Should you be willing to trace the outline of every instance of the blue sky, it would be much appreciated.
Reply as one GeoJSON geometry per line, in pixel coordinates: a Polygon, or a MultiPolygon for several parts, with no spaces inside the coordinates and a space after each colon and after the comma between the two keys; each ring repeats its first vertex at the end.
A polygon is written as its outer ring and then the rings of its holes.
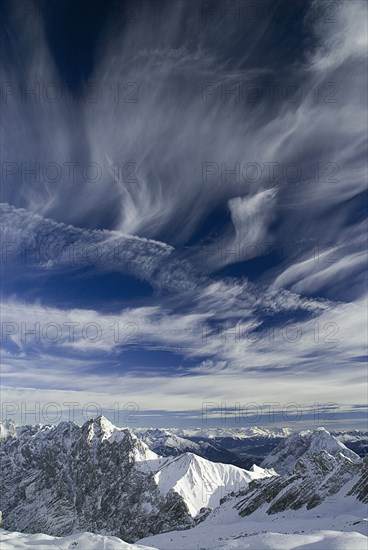
{"type": "MultiPolygon", "coordinates": [[[[2,414],[31,422],[57,420],[72,410],[75,421],[99,411],[122,425],[133,418],[113,410],[132,410],[139,425],[169,426],[203,425],[203,403],[212,403],[211,424],[221,423],[221,410],[242,410],[241,421],[249,426],[249,411],[254,409],[254,424],[270,425],[266,404],[274,403],[277,425],[290,425],[293,410],[301,412],[300,422],[312,425],[313,407],[335,408],[335,427],[362,427],[365,423],[367,306],[366,85],[367,4],[359,1],[345,2],[246,2],[63,2],[44,4],[16,2],[3,6],[2,107],[1,156],[2,172],[2,414]]],[[[235,416],[229,413],[225,421],[234,426],[235,416]]]]}

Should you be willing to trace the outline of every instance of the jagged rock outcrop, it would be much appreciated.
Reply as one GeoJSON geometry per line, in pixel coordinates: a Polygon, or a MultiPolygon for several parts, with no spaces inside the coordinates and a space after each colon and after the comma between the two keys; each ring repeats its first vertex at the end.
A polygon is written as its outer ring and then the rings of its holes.
{"type": "Polygon", "coordinates": [[[353,488],[349,491],[348,495],[352,495],[356,496],[358,500],[364,503],[368,503],[368,457],[366,457],[363,462],[360,475],[357,482],[354,484],[353,488]]]}
{"type": "Polygon", "coordinates": [[[343,496],[354,495],[364,503],[367,498],[367,467],[359,457],[334,438],[327,430],[319,429],[315,431],[292,435],[275,450],[262,464],[274,464],[276,469],[281,466],[282,475],[266,479],[252,481],[247,490],[238,492],[235,506],[241,516],[248,516],[263,506],[267,514],[274,514],[288,510],[312,509],[328,499],[332,502],[337,493],[341,497],[341,490],[343,496]]]}

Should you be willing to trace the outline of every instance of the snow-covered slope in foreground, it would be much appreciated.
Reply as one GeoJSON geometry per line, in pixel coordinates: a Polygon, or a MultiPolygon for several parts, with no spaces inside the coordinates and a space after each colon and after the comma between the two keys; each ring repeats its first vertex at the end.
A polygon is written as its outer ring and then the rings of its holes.
{"type": "Polygon", "coordinates": [[[55,537],[42,534],[33,534],[35,535],[7,531],[0,529],[0,542],[2,550],[42,549],[81,550],[158,550],[152,547],[126,543],[118,538],[98,535],[90,533],[83,533],[66,537],[55,537]]]}
{"type": "Polygon", "coordinates": [[[196,541],[191,537],[185,537],[189,540],[184,542],[185,546],[175,546],[182,543],[176,538],[171,540],[174,546],[160,545],[160,547],[145,546],[138,544],[129,544],[115,537],[109,537],[97,535],[90,533],[84,533],[67,537],[54,537],[42,534],[31,535],[15,532],[0,530],[0,540],[2,550],[29,550],[38,548],[60,550],[163,550],[167,549],[184,550],[202,549],[213,550],[241,550],[245,549],[258,550],[274,549],[281,550],[303,549],[318,550],[367,550],[367,538],[359,533],[355,532],[344,533],[330,530],[313,531],[308,533],[287,534],[281,533],[264,533],[238,538],[227,539],[226,535],[227,529],[224,529],[224,537],[213,546],[213,538],[210,533],[206,532],[206,541],[196,541]]]}
{"type": "Polygon", "coordinates": [[[247,550],[304,550],[367,550],[368,537],[356,532],[343,532],[327,530],[304,532],[290,534],[271,532],[266,532],[255,534],[246,534],[239,529],[238,531],[231,530],[231,526],[227,526],[222,530],[222,534],[216,529],[212,532],[203,532],[201,538],[197,538],[198,533],[189,532],[187,536],[183,533],[170,533],[170,537],[161,538],[165,535],[158,535],[153,539],[160,550],[247,550]]]}
{"type": "Polygon", "coordinates": [[[245,518],[239,517],[231,498],[219,506],[201,523],[191,529],[182,531],[173,531],[142,539],[137,543],[154,546],[160,550],[282,550],[302,549],[319,550],[368,550],[367,520],[363,519],[367,514],[367,506],[363,503],[357,502],[352,495],[346,499],[337,494],[335,500],[326,502],[313,510],[300,509],[296,511],[290,510],[270,516],[262,509],[245,518]]]}

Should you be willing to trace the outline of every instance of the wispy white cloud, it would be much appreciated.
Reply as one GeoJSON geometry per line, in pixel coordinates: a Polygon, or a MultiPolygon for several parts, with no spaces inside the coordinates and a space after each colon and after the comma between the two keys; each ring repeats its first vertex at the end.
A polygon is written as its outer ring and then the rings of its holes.
{"type": "Polygon", "coordinates": [[[112,271],[131,274],[150,283],[154,287],[185,290],[195,284],[195,273],[189,269],[185,262],[181,263],[171,256],[175,249],[165,243],[116,231],[85,229],[61,223],[2,203],[1,208],[3,229],[2,240],[2,259],[4,267],[15,261],[21,266],[26,266],[31,270],[38,267],[46,273],[54,271],[69,271],[92,265],[97,269],[107,272],[112,271]]]}
{"type": "Polygon", "coordinates": [[[342,1],[336,2],[332,9],[327,5],[320,4],[318,0],[314,0],[311,12],[315,14],[317,8],[320,18],[315,18],[314,25],[315,31],[320,40],[321,45],[316,51],[312,59],[312,68],[321,71],[330,70],[346,62],[350,62],[357,58],[365,60],[367,51],[368,30],[367,15],[367,4],[363,0],[359,0],[349,3],[342,1]],[[329,26],[326,22],[330,22],[329,26]]]}
{"type": "MultiPolygon", "coordinates": [[[[36,269],[46,274],[94,265],[99,271],[127,273],[145,281],[162,294],[142,307],[122,308],[119,313],[100,313],[93,307],[60,309],[48,306],[46,298],[34,304],[17,297],[5,298],[3,322],[14,323],[16,332],[9,337],[3,362],[8,399],[34,395],[42,389],[44,399],[68,398],[71,386],[81,399],[107,402],[123,393],[146,408],[198,408],[200,400],[296,400],[302,402],[321,400],[348,403],[364,401],[358,360],[366,354],[364,226],[358,208],[361,194],[366,190],[365,144],[366,72],[367,4],[358,1],[337,3],[336,21],[329,24],[318,1],[319,20],[312,19],[316,4],[304,21],[313,45],[285,77],[301,84],[299,101],[223,101],[222,95],[203,97],[203,84],[217,90],[247,77],[254,81],[268,73],[264,67],[245,67],[250,48],[238,62],[220,56],[213,45],[211,30],[193,25],[194,41],[176,38],[188,11],[185,2],[167,9],[156,30],[143,17],[120,37],[112,25],[91,79],[104,91],[99,101],[21,102],[19,92],[9,94],[3,120],[2,161],[16,172],[4,181],[4,226],[5,259],[10,268],[13,259],[33,277],[36,269]],[[263,274],[263,285],[213,275],[213,271],[243,259],[229,252],[237,246],[254,245],[252,258],[259,255],[264,243],[296,243],[298,250],[263,274]],[[66,168],[57,184],[24,178],[22,163],[28,168],[36,163],[96,163],[102,172],[99,181],[72,180],[66,168]],[[161,369],[144,365],[144,376],[137,376],[133,365],[124,364],[124,349],[149,351],[166,350],[189,361],[191,366],[163,374],[161,369]],[[72,342],[68,336],[52,342],[53,331],[35,343],[21,337],[22,322],[31,327],[38,322],[42,331],[50,322],[64,328],[63,337],[69,334],[65,324],[79,324],[72,342]],[[215,252],[203,263],[196,234],[216,209],[227,209],[217,228],[203,237],[214,243],[215,252]],[[258,180],[243,182],[243,167],[252,162],[263,168],[258,180]],[[99,326],[102,335],[93,343],[79,330],[89,324],[99,326]],[[21,262],[33,246],[42,255],[37,266],[21,262]],[[111,373],[100,366],[118,358],[126,374],[111,373]],[[289,182],[285,168],[290,163],[303,173],[297,182],[289,182]],[[127,327],[126,342],[116,338],[115,325],[127,327]],[[228,172],[239,164],[240,181],[228,172]],[[118,83],[124,97],[115,102],[118,83]],[[275,163],[275,177],[270,177],[269,163],[275,163]],[[137,101],[125,101],[130,93],[137,101]],[[191,248],[179,248],[190,240],[191,248]]],[[[21,78],[30,89],[38,83],[61,82],[40,24],[33,22],[16,38],[14,63],[2,67],[3,80],[14,84],[21,78]]],[[[220,40],[231,40],[229,31],[220,40]]]]}
{"type": "MultiPolygon", "coordinates": [[[[8,356],[7,360],[19,365],[27,361],[21,351],[35,354],[35,339],[38,339],[38,350],[55,355],[53,365],[61,364],[60,349],[74,350],[80,360],[92,357],[102,359],[98,352],[109,352],[104,360],[113,359],[116,351],[127,349],[138,344],[143,349],[155,349],[157,346],[189,358],[208,356],[212,361],[184,371],[211,377],[215,373],[219,375],[255,377],[260,381],[275,377],[298,385],[300,376],[308,378],[310,384],[302,388],[307,396],[319,382],[321,373],[337,379],[348,364],[354,372],[358,369],[353,367],[355,358],[365,355],[366,341],[364,328],[366,323],[366,301],[355,304],[324,307],[311,319],[296,323],[277,323],[258,332],[253,331],[261,322],[257,317],[257,309],[249,310],[247,317],[239,317],[230,304],[226,324],[221,324],[221,331],[210,323],[223,321],[223,312],[217,317],[213,308],[205,313],[195,310],[189,314],[172,314],[158,307],[146,307],[123,310],[119,315],[103,315],[92,310],[67,310],[10,302],[3,305],[3,330],[8,332],[7,339],[17,345],[19,355],[8,356]],[[40,323],[37,335],[26,335],[27,330],[35,330],[36,323],[40,323]],[[72,340],[69,332],[73,325],[72,340]],[[120,335],[115,331],[120,327],[120,335]]],[[[180,369],[167,374],[167,378],[181,378],[180,369]]],[[[36,370],[38,351],[31,363],[36,370]]],[[[98,377],[104,380],[107,374],[103,369],[98,377]]],[[[124,370],[132,370],[127,363],[124,370]]],[[[86,372],[80,374],[87,381],[86,372]]],[[[147,375],[151,369],[146,366],[145,370],[147,375]]]]}
{"type": "Polygon", "coordinates": [[[320,254],[317,262],[315,256],[289,267],[277,277],[274,284],[276,288],[284,287],[292,289],[293,291],[301,294],[308,293],[317,293],[322,289],[331,284],[338,286],[339,283],[344,284],[349,277],[358,275],[361,280],[360,288],[363,289],[366,277],[367,253],[363,251],[349,254],[342,258],[331,263],[327,260],[337,252],[334,246],[320,254]],[[323,263],[325,259],[327,263],[323,263]]]}

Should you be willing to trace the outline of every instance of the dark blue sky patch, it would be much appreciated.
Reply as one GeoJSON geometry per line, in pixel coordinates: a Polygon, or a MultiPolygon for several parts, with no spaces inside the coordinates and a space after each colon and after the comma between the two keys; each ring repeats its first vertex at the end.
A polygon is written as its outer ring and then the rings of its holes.
{"type": "Polygon", "coordinates": [[[63,309],[74,308],[91,308],[103,313],[117,313],[127,307],[137,307],[142,304],[145,298],[152,296],[152,288],[146,283],[131,276],[113,272],[103,274],[96,272],[95,267],[91,266],[69,273],[53,273],[43,269],[36,269],[32,271],[24,270],[17,273],[15,278],[6,278],[2,290],[4,298],[16,293],[19,298],[29,301],[41,300],[45,306],[58,307],[63,309]]]}

